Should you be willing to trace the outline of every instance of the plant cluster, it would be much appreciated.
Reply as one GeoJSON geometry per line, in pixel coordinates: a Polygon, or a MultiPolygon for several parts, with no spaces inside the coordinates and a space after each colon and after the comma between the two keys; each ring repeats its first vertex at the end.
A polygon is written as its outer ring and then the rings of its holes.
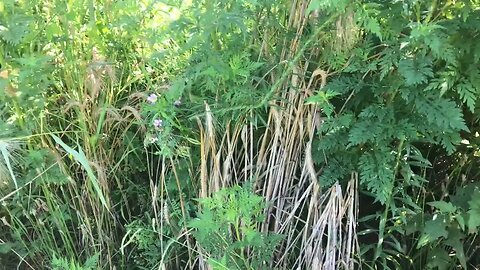
{"type": "MultiPolygon", "coordinates": [[[[378,235],[377,244],[364,246],[363,255],[372,250],[372,261],[376,261],[377,267],[388,268],[406,267],[404,260],[422,250],[413,249],[409,251],[404,235],[395,233],[409,227],[425,224],[423,234],[416,240],[418,249],[426,246],[433,239],[438,239],[440,231],[430,226],[438,226],[442,218],[430,220],[431,216],[425,207],[430,195],[422,190],[434,186],[437,179],[428,177],[427,171],[440,169],[433,166],[431,152],[443,153],[445,162],[456,161],[457,147],[463,139],[468,144],[472,135],[471,130],[476,128],[478,108],[476,101],[480,75],[477,67],[480,59],[478,43],[479,10],[476,1],[453,2],[449,1],[398,1],[390,3],[379,1],[350,3],[357,29],[346,37],[353,40],[354,45],[346,44],[350,48],[332,47],[324,56],[325,65],[333,67],[329,81],[311,100],[322,108],[326,116],[319,132],[320,137],[316,146],[316,163],[323,168],[320,182],[326,186],[349,177],[351,170],[359,171],[361,184],[369,195],[382,205],[383,213],[370,216],[371,221],[377,220],[377,228],[363,231],[378,235]],[[412,216],[422,216],[422,222],[412,224],[412,216]]],[[[446,243],[454,249],[463,267],[468,268],[463,253],[463,244],[457,241],[462,234],[454,233],[449,238],[444,230],[445,242],[442,255],[447,254],[446,243]]],[[[429,254],[433,261],[427,261],[426,266],[431,267],[438,266],[437,256],[429,254]]],[[[445,187],[439,192],[449,192],[455,185],[445,187]]],[[[338,4],[332,4],[329,8],[339,8],[338,4]]],[[[439,207],[438,201],[430,203],[439,207]]],[[[369,220],[368,215],[361,220],[369,220]]],[[[460,182],[458,188],[464,188],[460,182]]]]}
{"type": "Polygon", "coordinates": [[[479,162],[480,4],[478,0],[381,1],[377,0],[273,0],[112,1],[6,0],[0,3],[0,255],[1,267],[35,269],[351,269],[358,267],[370,269],[468,269],[478,265],[480,218],[479,162]]]}

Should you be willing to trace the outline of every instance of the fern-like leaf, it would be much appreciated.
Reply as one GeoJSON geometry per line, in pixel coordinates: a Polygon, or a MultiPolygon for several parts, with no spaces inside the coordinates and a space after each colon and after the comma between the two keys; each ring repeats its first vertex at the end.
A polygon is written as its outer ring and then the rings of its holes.
{"type": "Polygon", "coordinates": [[[393,167],[394,155],[387,149],[383,149],[364,153],[360,158],[359,163],[360,176],[362,184],[366,185],[368,190],[375,194],[376,200],[383,204],[390,198],[393,187],[394,177],[393,167]]]}
{"type": "Polygon", "coordinates": [[[467,106],[469,110],[473,113],[475,109],[475,104],[477,96],[478,95],[477,88],[469,82],[465,81],[462,81],[461,83],[457,85],[456,90],[458,94],[459,94],[461,99],[467,106]]]}
{"type": "Polygon", "coordinates": [[[426,83],[430,77],[433,77],[433,72],[431,66],[432,62],[430,59],[423,57],[416,59],[409,58],[400,60],[398,67],[399,71],[404,78],[407,86],[417,85],[419,84],[426,83]]]}

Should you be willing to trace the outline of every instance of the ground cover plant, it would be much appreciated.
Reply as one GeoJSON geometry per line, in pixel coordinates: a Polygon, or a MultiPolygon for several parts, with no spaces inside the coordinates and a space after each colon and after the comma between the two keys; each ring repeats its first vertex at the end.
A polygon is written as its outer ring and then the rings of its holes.
{"type": "Polygon", "coordinates": [[[0,269],[475,269],[480,266],[478,236],[480,209],[479,161],[480,5],[479,0],[406,0],[402,1],[344,0],[225,0],[183,1],[127,0],[113,1],[7,0],[0,2],[0,269]]]}

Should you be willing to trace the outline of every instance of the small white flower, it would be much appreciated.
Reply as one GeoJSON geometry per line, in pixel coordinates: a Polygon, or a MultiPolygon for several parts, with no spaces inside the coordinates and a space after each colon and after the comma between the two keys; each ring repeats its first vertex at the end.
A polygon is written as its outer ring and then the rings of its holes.
{"type": "Polygon", "coordinates": [[[147,101],[152,104],[155,104],[158,98],[159,97],[155,94],[154,93],[150,94],[147,98],[147,101]]]}
{"type": "Polygon", "coordinates": [[[156,128],[161,128],[163,125],[163,120],[159,119],[155,119],[153,122],[153,126],[156,128]]]}

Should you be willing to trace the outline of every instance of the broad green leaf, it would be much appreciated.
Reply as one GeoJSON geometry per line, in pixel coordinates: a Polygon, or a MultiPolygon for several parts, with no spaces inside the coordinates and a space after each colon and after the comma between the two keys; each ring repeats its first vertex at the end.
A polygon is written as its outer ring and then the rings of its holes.
{"type": "Polygon", "coordinates": [[[464,251],[463,240],[466,236],[456,227],[450,227],[448,231],[448,237],[445,241],[445,244],[450,246],[455,250],[455,254],[458,259],[463,267],[463,269],[467,269],[466,262],[467,264],[466,259],[464,251]]]}
{"type": "Polygon", "coordinates": [[[445,270],[449,269],[451,265],[451,259],[448,253],[442,248],[438,247],[433,250],[429,252],[428,264],[427,265],[428,269],[432,269],[445,270]]]}
{"type": "Polygon", "coordinates": [[[468,212],[468,221],[467,225],[468,227],[469,233],[474,233],[478,232],[478,228],[480,225],[480,191],[476,190],[475,190],[471,197],[471,199],[468,203],[470,208],[468,212]]]}
{"type": "Polygon", "coordinates": [[[441,201],[435,201],[433,202],[429,202],[428,204],[436,208],[441,212],[450,214],[455,212],[457,209],[456,207],[449,202],[441,201]]]}
{"type": "Polygon", "coordinates": [[[480,225],[480,211],[477,210],[479,209],[472,209],[467,212],[468,214],[468,221],[467,225],[468,227],[469,233],[474,233],[478,232],[478,228],[480,225]]]}
{"type": "Polygon", "coordinates": [[[417,232],[421,232],[423,229],[424,224],[423,215],[421,214],[416,214],[412,217],[409,217],[406,224],[404,225],[405,233],[406,235],[410,235],[417,232]]]}
{"type": "Polygon", "coordinates": [[[448,224],[445,221],[441,216],[434,215],[433,219],[426,222],[421,236],[417,244],[417,248],[420,248],[442,237],[446,238],[448,234],[446,228],[448,224]]]}
{"type": "Polygon", "coordinates": [[[49,23],[45,28],[45,34],[48,40],[52,40],[54,38],[52,37],[58,36],[62,34],[62,30],[60,26],[58,24],[54,23],[49,23]]]}

